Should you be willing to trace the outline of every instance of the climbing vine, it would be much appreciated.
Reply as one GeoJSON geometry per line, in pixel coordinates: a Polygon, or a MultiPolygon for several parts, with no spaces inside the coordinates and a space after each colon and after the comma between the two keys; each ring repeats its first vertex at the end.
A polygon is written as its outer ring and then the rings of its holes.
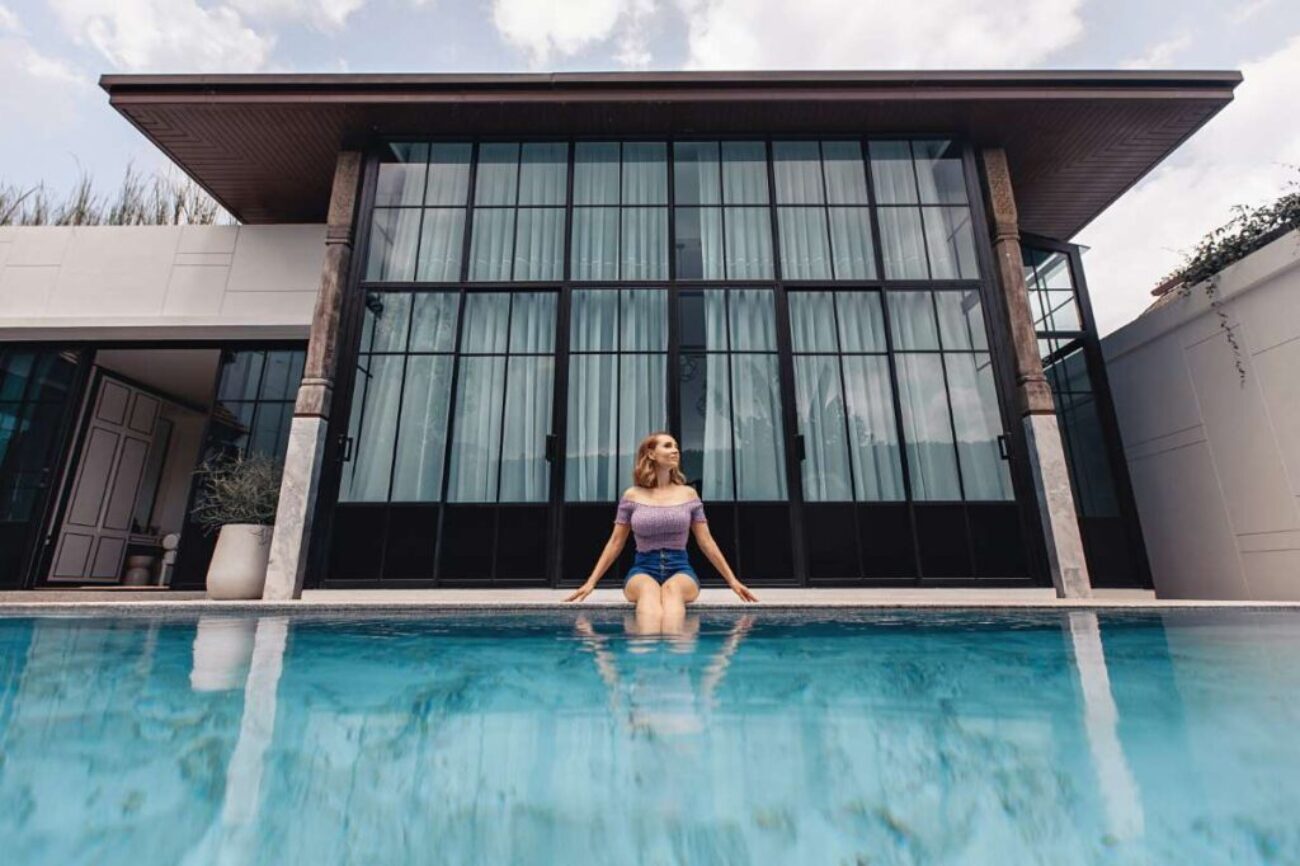
{"type": "Polygon", "coordinates": [[[1232,219],[1203,237],[1193,249],[1181,266],[1159,283],[1161,293],[1176,289],[1181,297],[1189,297],[1194,286],[1204,284],[1206,296],[1219,319],[1219,325],[1232,349],[1240,381],[1244,386],[1246,375],[1241,349],[1226,311],[1222,307],[1219,285],[1223,270],[1291,230],[1300,230],[1300,181],[1292,180],[1287,186],[1288,192],[1270,204],[1255,207],[1239,205],[1234,206],[1232,219]]]}

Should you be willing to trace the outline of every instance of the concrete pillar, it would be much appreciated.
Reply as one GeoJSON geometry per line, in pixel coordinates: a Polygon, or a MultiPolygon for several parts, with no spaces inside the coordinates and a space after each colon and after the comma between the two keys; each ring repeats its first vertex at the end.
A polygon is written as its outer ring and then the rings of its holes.
{"type": "Polygon", "coordinates": [[[1061,441],[1051,389],[1044,375],[1024,277],[1017,211],[1004,149],[988,148],[981,153],[988,189],[987,204],[993,236],[997,284],[1001,302],[991,314],[1004,317],[1004,324],[1012,338],[1017,390],[1017,409],[1024,431],[1053,583],[1059,598],[1087,598],[1091,593],[1089,576],[1083,551],[1069,473],[1061,441]]]}
{"type": "Polygon", "coordinates": [[[326,250],[310,335],[302,383],[298,393],[288,441],[277,516],[263,598],[267,600],[297,599],[301,595],[322,464],[325,456],[328,422],[336,373],[341,307],[352,258],[354,216],[358,199],[363,156],[359,151],[344,150],[338,155],[327,219],[326,250]]]}

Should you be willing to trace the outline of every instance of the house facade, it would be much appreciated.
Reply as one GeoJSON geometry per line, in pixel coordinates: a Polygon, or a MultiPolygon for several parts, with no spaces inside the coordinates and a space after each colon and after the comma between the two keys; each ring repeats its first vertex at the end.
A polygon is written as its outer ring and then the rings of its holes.
{"type": "Polygon", "coordinates": [[[114,106],[240,220],[239,227],[0,228],[0,375],[7,438],[0,462],[2,579],[12,586],[166,581],[172,587],[201,587],[212,540],[191,524],[192,470],[201,460],[238,451],[270,454],[285,463],[266,597],[294,598],[306,587],[571,586],[584,580],[604,540],[638,440],[653,429],[673,432],[723,552],[751,586],[1046,585],[1078,597],[1094,586],[1148,586],[1150,578],[1074,234],[1232,99],[1237,73],[757,73],[753,74],[108,76],[101,82],[114,106]]]}

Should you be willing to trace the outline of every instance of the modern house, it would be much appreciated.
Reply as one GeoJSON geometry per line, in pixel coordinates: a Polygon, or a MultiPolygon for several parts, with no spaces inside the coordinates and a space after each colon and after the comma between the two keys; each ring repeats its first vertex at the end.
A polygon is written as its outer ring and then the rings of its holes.
{"type": "Polygon", "coordinates": [[[564,586],[583,581],[606,538],[637,440],[656,428],[674,432],[721,548],[748,584],[816,586],[924,585],[1055,586],[1059,595],[1087,595],[1090,586],[1149,586],[1149,570],[1080,260],[1070,238],[1231,100],[1237,72],[959,72],[949,73],[684,73],[678,74],[105,76],[110,103],[240,221],[240,226],[0,229],[0,582],[13,588],[124,581],[130,556],[148,557],[180,538],[169,586],[201,587],[212,542],[187,520],[194,467],[206,457],[243,450],[283,457],[285,469],[266,597],[291,598],[305,587],[564,586]]]}

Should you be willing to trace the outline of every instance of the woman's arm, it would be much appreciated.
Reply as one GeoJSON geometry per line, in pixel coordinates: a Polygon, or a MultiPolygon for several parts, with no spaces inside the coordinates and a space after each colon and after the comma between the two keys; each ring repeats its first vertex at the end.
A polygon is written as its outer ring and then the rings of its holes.
{"type": "Polygon", "coordinates": [[[614,525],[611,535],[603,549],[597,562],[586,582],[569,596],[565,601],[580,601],[584,599],[592,592],[603,575],[620,554],[630,533],[630,525],[623,523],[614,525]]]}
{"type": "Polygon", "coordinates": [[[746,586],[735,576],[711,534],[707,521],[697,521],[692,523],[692,532],[700,549],[723,577],[727,584],[742,600],[754,602],[759,601],[746,586]]]}

